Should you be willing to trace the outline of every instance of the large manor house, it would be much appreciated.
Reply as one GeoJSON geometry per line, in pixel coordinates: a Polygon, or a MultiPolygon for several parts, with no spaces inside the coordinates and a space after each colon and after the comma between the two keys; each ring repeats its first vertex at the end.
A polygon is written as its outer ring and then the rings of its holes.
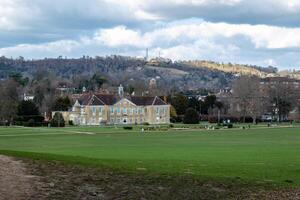
{"type": "Polygon", "coordinates": [[[83,93],[76,99],[74,104],[71,110],[67,112],[62,112],[65,121],[72,121],[76,125],[104,125],[106,124],[111,125],[118,124],[116,125],[127,124],[141,124],[145,123],[154,124],[166,124],[170,123],[170,105],[157,96],[153,97],[139,96],[125,96],[124,93],[123,88],[120,84],[117,95],[110,94],[92,93],[83,93]]]}

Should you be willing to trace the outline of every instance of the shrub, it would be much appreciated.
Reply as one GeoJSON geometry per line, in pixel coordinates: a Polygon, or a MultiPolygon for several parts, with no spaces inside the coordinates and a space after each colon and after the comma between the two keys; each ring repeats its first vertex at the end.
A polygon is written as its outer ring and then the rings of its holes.
{"type": "Polygon", "coordinates": [[[176,119],[172,118],[170,118],[170,122],[172,123],[176,123],[177,122],[176,119]]]}
{"type": "Polygon", "coordinates": [[[147,126],[151,125],[147,122],[145,122],[143,123],[141,124],[147,126]]]}
{"type": "Polygon", "coordinates": [[[126,127],[122,127],[126,130],[132,130],[134,128],[130,126],[124,126],[126,127]]]}
{"type": "Polygon", "coordinates": [[[21,117],[23,118],[23,121],[30,121],[28,120],[33,119],[35,122],[40,123],[44,121],[44,117],[39,115],[34,115],[32,116],[25,116],[21,117]]]}
{"type": "Polygon", "coordinates": [[[183,116],[180,115],[180,116],[175,117],[170,119],[171,122],[174,123],[179,123],[183,122],[183,116]]]}
{"type": "Polygon", "coordinates": [[[71,126],[75,125],[74,124],[72,120],[69,120],[68,124],[71,126]]]}
{"type": "Polygon", "coordinates": [[[9,126],[9,121],[0,121],[0,126],[9,126]]]}
{"type": "Polygon", "coordinates": [[[27,126],[30,127],[35,127],[36,125],[35,120],[33,119],[31,119],[27,122],[27,126]]]}
{"type": "MultiPolygon", "coordinates": [[[[245,123],[253,123],[253,118],[249,116],[246,116],[245,119],[245,123]]],[[[243,117],[240,117],[240,122],[242,123],[244,121],[243,117]]]]}
{"type": "Polygon", "coordinates": [[[198,124],[199,122],[199,116],[196,110],[192,108],[188,108],[185,113],[183,121],[184,124],[198,124]]]}
{"type": "Polygon", "coordinates": [[[208,118],[209,118],[208,115],[201,115],[200,118],[201,121],[209,121],[208,118]]]}
{"type": "Polygon", "coordinates": [[[54,114],[54,115],[53,119],[50,121],[51,127],[63,127],[65,126],[65,122],[63,117],[61,113],[57,112],[54,114]]]}
{"type": "Polygon", "coordinates": [[[216,116],[209,116],[208,118],[208,122],[211,123],[217,123],[218,121],[218,117],[216,116]]]}

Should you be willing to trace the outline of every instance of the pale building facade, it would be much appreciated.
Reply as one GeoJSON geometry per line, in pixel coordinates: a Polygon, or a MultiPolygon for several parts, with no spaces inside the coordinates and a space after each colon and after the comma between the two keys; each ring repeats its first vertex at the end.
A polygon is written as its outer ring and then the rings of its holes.
{"type": "Polygon", "coordinates": [[[131,96],[123,97],[123,93],[121,89],[119,95],[101,94],[93,93],[83,94],[78,98],[73,106],[71,111],[62,113],[65,121],[72,121],[76,125],[102,125],[107,124],[111,125],[118,124],[141,124],[145,123],[154,124],[170,124],[170,105],[165,102],[159,97],[143,97],[131,96]]]}

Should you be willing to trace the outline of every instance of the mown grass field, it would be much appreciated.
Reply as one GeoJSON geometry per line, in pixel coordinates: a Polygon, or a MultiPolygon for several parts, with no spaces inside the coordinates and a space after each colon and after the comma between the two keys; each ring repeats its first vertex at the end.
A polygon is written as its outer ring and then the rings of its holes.
{"type": "Polygon", "coordinates": [[[132,131],[125,130],[121,128],[79,127],[55,128],[31,128],[15,127],[11,128],[1,127],[0,132],[0,154],[4,154],[37,159],[62,161],[68,163],[118,170],[133,173],[184,175],[200,177],[204,179],[214,179],[224,181],[237,179],[246,183],[300,186],[300,127],[273,128],[261,127],[242,130],[238,129],[226,130],[171,130],[163,132],[147,132],[143,133],[137,128],[132,131]]]}

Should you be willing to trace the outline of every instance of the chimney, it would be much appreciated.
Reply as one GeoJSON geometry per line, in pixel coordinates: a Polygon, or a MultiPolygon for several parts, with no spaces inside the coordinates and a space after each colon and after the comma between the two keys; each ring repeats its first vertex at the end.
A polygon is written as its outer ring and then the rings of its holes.
{"type": "Polygon", "coordinates": [[[120,83],[120,86],[118,88],[118,94],[120,98],[123,98],[124,96],[124,89],[122,85],[120,83]]]}
{"type": "Polygon", "coordinates": [[[164,96],[163,98],[165,103],[166,102],[167,104],[167,96],[164,96]]]}

